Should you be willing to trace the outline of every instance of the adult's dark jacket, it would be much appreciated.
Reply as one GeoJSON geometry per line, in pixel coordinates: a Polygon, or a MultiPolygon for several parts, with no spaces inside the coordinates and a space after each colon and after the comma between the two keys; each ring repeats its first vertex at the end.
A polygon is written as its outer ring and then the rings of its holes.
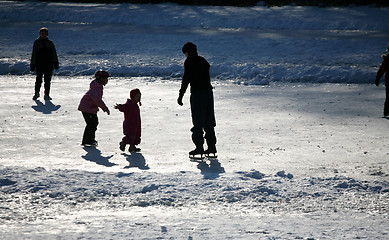
{"type": "Polygon", "coordinates": [[[198,90],[203,90],[208,89],[212,90],[212,86],[210,82],[210,77],[209,73],[210,65],[204,58],[195,54],[191,54],[193,55],[188,56],[184,64],[184,74],[180,90],[180,95],[184,95],[189,84],[190,84],[191,88],[191,92],[198,90]]]}
{"type": "Polygon", "coordinates": [[[57,69],[59,68],[58,59],[55,47],[53,42],[47,38],[39,38],[34,41],[32,54],[31,59],[30,67],[31,71],[44,72],[52,72],[54,68],[57,69]]]}
{"type": "Polygon", "coordinates": [[[385,78],[385,84],[388,88],[389,86],[389,54],[386,54],[381,57],[383,57],[383,61],[377,73],[376,79],[379,81],[379,80],[384,74],[386,71],[385,78]]]}

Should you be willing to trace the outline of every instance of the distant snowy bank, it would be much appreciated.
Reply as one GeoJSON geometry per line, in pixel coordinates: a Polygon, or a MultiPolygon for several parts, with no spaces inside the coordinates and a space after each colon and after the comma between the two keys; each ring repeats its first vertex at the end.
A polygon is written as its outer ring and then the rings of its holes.
{"type": "Polygon", "coordinates": [[[211,63],[211,76],[217,80],[252,85],[262,85],[272,82],[353,83],[371,83],[381,61],[380,57],[389,42],[389,8],[352,7],[328,8],[288,6],[268,8],[263,6],[248,7],[194,6],[185,6],[173,4],[148,4],[144,5],[130,4],[92,4],[1,1],[0,6],[1,45],[0,70],[1,75],[13,74],[17,75],[30,74],[29,63],[33,42],[41,25],[49,28],[49,37],[55,42],[60,62],[60,68],[54,75],[69,76],[91,75],[99,68],[104,68],[114,76],[135,77],[159,77],[176,80],[182,76],[184,57],[181,52],[182,45],[189,40],[198,45],[199,53],[211,63]]]}
{"type": "Polygon", "coordinates": [[[191,27],[245,29],[286,29],[335,30],[376,30],[389,31],[389,26],[385,20],[389,12],[389,8],[351,7],[323,8],[303,6],[289,6],[268,8],[260,6],[252,7],[210,6],[186,6],[174,4],[106,4],[68,3],[42,2],[37,1],[31,2],[23,2],[3,1],[0,12],[2,21],[43,22],[49,22],[85,24],[91,24],[96,23],[150,26],[173,26],[186,28],[191,27]]]}

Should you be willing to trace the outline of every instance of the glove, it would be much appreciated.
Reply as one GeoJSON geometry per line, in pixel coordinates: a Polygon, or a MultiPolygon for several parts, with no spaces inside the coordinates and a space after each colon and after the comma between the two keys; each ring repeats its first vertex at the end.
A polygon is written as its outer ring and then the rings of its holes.
{"type": "Polygon", "coordinates": [[[31,64],[30,67],[30,71],[33,71],[31,72],[35,71],[36,67],[35,64],[31,64]]]}
{"type": "Polygon", "coordinates": [[[375,83],[375,84],[378,88],[380,80],[376,78],[375,83]]]}
{"type": "Polygon", "coordinates": [[[106,112],[109,116],[110,114],[110,110],[108,108],[106,112]]]}
{"type": "Polygon", "coordinates": [[[56,61],[54,64],[55,71],[56,70],[60,69],[59,68],[59,65],[56,61]]]}
{"type": "Polygon", "coordinates": [[[179,95],[178,100],[177,98],[177,103],[181,106],[183,106],[183,101],[182,103],[183,95],[179,95]]]}

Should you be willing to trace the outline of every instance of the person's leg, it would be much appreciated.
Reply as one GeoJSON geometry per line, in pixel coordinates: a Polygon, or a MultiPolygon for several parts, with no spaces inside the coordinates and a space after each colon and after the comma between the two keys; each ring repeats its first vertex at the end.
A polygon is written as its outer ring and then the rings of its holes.
{"type": "Polygon", "coordinates": [[[125,148],[128,143],[129,145],[129,142],[127,138],[127,136],[125,136],[121,139],[123,140],[119,143],[119,148],[121,151],[125,151],[125,148]]]}
{"type": "Polygon", "coordinates": [[[52,76],[52,72],[45,72],[44,77],[44,82],[45,82],[44,86],[45,90],[45,97],[49,97],[50,95],[51,82],[52,76]]]}
{"type": "Polygon", "coordinates": [[[83,136],[82,145],[88,144],[92,144],[96,141],[95,138],[95,133],[97,129],[98,123],[98,119],[97,114],[92,114],[84,112],[82,112],[84,118],[87,125],[86,125],[83,136]]]}
{"type": "Polygon", "coordinates": [[[206,114],[206,100],[204,96],[203,92],[193,92],[195,93],[191,93],[190,101],[191,107],[191,113],[193,126],[191,130],[192,132],[192,140],[198,150],[203,150],[204,138],[204,134],[203,130],[205,122],[206,114]]]}
{"type": "Polygon", "coordinates": [[[210,91],[207,94],[207,98],[206,113],[204,131],[205,129],[205,137],[208,147],[208,152],[215,153],[216,153],[216,137],[215,133],[214,128],[216,125],[215,115],[214,110],[214,104],[213,93],[214,92],[210,91]]]}
{"type": "Polygon", "coordinates": [[[216,153],[216,137],[215,132],[213,127],[209,127],[211,128],[205,128],[205,138],[207,143],[208,149],[206,151],[210,153],[216,153]]]}
{"type": "Polygon", "coordinates": [[[129,151],[132,152],[137,152],[141,150],[140,148],[136,148],[136,144],[137,146],[140,142],[140,138],[134,137],[128,136],[130,135],[125,135],[122,139],[122,140],[119,144],[119,146],[120,150],[125,151],[125,148],[128,143],[130,146],[129,151]]]}
{"type": "Polygon", "coordinates": [[[34,99],[37,99],[39,97],[40,89],[42,84],[43,72],[39,72],[37,71],[36,75],[35,88],[34,99]]]}
{"type": "Polygon", "coordinates": [[[384,116],[388,116],[389,114],[389,86],[386,86],[386,98],[384,108],[384,116]]]}
{"type": "Polygon", "coordinates": [[[199,150],[203,151],[204,147],[203,149],[204,140],[203,129],[201,127],[197,127],[195,126],[191,128],[192,136],[192,140],[195,145],[197,150],[199,150]]]}

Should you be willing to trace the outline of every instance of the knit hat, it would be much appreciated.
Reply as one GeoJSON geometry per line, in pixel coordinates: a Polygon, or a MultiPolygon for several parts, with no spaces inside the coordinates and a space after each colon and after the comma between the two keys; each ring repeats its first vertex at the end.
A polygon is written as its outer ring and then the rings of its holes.
{"type": "MultiPolygon", "coordinates": [[[[139,93],[140,94],[141,94],[140,90],[137,88],[135,88],[131,90],[130,93],[130,98],[133,99],[135,95],[139,93]]],[[[142,106],[140,99],[139,100],[139,105],[142,106]]]]}

